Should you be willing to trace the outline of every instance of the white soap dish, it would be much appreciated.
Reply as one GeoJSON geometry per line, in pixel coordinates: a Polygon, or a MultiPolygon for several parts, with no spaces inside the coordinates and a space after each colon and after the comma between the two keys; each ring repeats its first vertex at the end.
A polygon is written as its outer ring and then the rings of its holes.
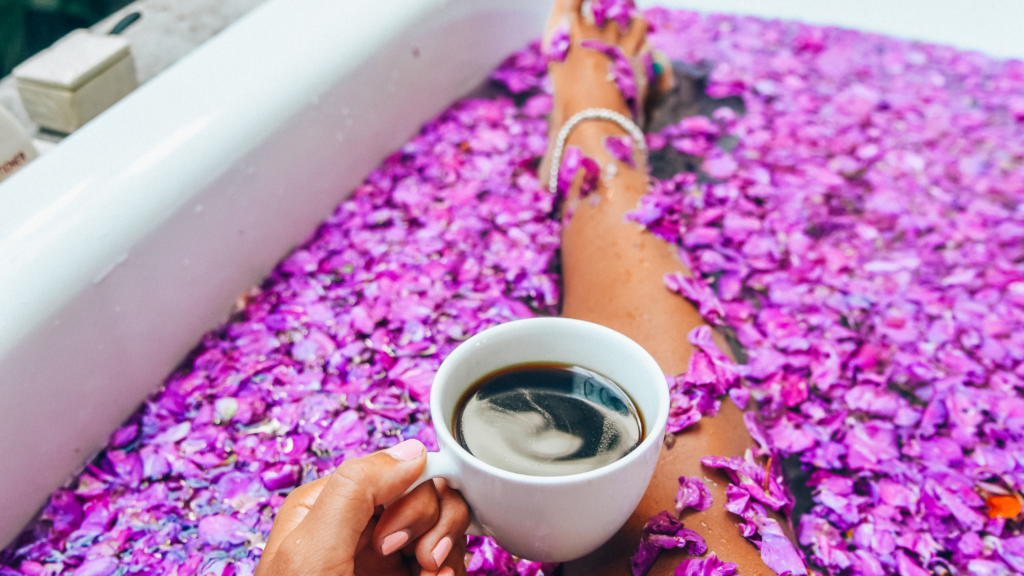
{"type": "Polygon", "coordinates": [[[44,128],[63,133],[70,133],[101,113],[137,87],[135,68],[128,41],[120,36],[96,35],[84,30],[76,30],[14,69],[13,73],[23,104],[31,119],[44,128]]]}

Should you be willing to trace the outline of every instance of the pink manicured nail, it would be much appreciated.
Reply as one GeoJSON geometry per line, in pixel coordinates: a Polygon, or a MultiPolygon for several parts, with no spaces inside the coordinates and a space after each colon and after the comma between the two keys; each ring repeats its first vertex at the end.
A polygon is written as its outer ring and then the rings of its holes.
{"type": "Polygon", "coordinates": [[[407,542],[409,538],[408,534],[402,531],[399,531],[384,538],[381,545],[383,555],[388,555],[399,549],[401,547],[407,542]]]}
{"type": "Polygon", "coordinates": [[[423,454],[425,447],[417,440],[411,439],[402,442],[384,451],[399,461],[408,461],[416,458],[423,454]]]}
{"type": "Polygon", "coordinates": [[[437,565],[440,566],[447,556],[452,547],[452,542],[449,537],[445,537],[440,541],[438,542],[431,553],[437,565]]]}

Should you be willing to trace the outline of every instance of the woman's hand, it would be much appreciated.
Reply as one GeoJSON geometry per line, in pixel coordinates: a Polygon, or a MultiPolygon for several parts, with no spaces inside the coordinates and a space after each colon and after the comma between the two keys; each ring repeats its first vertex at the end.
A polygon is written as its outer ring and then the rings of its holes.
{"type": "Polygon", "coordinates": [[[469,524],[468,508],[457,491],[446,486],[443,480],[426,481],[407,495],[398,499],[423,471],[426,463],[426,450],[419,441],[409,440],[363,458],[346,460],[329,476],[296,488],[287,498],[279,510],[255,576],[331,575],[417,576],[424,575],[452,576],[464,574],[465,532],[469,524]]]}

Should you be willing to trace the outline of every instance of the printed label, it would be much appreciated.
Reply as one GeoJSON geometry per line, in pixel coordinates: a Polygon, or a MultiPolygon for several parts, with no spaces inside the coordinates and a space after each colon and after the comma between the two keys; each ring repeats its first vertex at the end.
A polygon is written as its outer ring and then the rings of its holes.
{"type": "Polygon", "coordinates": [[[24,151],[20,151],[11,158],[0,165],[0,176],[5,177],[10,175],[28,162],[28,158],[24,151]]]}

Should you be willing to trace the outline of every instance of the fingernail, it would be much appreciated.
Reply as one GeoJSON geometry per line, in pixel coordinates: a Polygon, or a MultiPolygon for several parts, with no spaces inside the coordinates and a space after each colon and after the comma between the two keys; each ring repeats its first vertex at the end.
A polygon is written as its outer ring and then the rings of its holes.
{"type": "Polygon", "coordinates": [[[454,576],[454,570],[450,567],[444,567],[439,571],[437,576],[454,576]]]}
{"type": "Polygon", "coordinates": [[[450,538],[446,536],[442,540],[438,542],[431,553],[431,554],[435,561],[437,566],[441,565],[449,553],[452,547],[452,542],[450,538]]]}
{"type": "Polygon", "coordinates": [[[407,542],[409,538],[408,534],[403,531],[399,531],[384,538],[381,544],[382,552],[385,556],[390,554],[402,547],[407,542]]]}
{"type": "Polygon", "coordinates": [[[408,461],[416,458],[423,454],[424,450],[424,446],[418,440],[410,439],[402,442],[384,451],[399,461],[408,461]]]}

